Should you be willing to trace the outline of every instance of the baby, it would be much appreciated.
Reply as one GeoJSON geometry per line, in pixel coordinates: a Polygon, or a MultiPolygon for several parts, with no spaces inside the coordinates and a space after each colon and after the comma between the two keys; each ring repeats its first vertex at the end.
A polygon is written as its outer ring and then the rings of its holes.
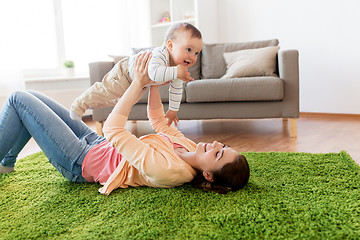
{"type": "MultiPolygon", "coordinates": [[[[152,57],[149,63],[148,72],[150,78],[156,84],[163,85],[161,84],[170,83],[169,92],[169,108],[165,116],[168,120],[168,127],[173,123],[177,125],[178,121],[177,112],[179,109],[182,96],[182,81],[188,82],[194,80],[190,75],[187,69],[196,63],[197,57],[201,50],[203,45],[202,36],[199,30],[189,23],[179,23],[170,27],[166,35],[164,44],[160,47],[152,49],[152,57]]],[[[70,114],[71,118],[77,120],[81,120],[81,117],[88,108],[96,108],[114,106],[118,100],[124,93],[129,86],[133,78],[133,72],[135,63],[136,55],[129,58],[124,59],[117,63],[104,77],[102,82],[98,82],[93,85],[77,98],[72,104],[70,114]]]]}

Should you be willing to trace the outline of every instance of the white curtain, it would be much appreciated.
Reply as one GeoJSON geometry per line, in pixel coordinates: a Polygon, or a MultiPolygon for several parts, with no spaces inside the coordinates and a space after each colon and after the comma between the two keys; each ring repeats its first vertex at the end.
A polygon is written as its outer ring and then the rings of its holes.
{"type": "Polygon", "coordinates": [[[21,25],[19,21],[20,17],[18,11],[19,1],[1,1],[0,4],[0,73],[0,104],[2,104],[5,98],[11,94],[15,90],[20,90],[24,89],[24,83],[21,68],[22,55],[21,42],[26,41],[26,37],[21,35],[21,25]]]}

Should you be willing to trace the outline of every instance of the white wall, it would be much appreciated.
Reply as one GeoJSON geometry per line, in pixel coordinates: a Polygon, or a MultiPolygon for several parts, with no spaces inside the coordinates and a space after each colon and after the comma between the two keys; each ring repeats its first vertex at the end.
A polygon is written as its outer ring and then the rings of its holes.
{"type": "Polygon", "coordinates": [[[219,12],[219,42],[249,41],[275,38],[279,39],[281,49],[299,49],[300,83],[300,111],[307,112],[341,113],[360,114],[360,32],[359,28],[360,18],[360,1],[354,0],[224,0],[218,1],[219,12]]]}
{"type": "Polygon", "coordinates": [[[203,41],[207,43],[218,43],[219,41],[219,37],[218,26],[220,21],[219,20],[218,0],[197,0],[197,9],[196,9],[198,21],[197,22],[198,27],[202,34],[203,41]]]}

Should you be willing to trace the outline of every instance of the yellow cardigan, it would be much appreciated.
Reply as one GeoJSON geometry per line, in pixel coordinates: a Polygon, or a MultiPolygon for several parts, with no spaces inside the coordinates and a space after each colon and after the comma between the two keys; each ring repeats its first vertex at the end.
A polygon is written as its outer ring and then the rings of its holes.
{"type": "Polygon", "coordinates": [[[192,181],[196,174],[195,170],[175,153],[172,143],[178,143],[185,147],[189,151],[195,151],[196,145],[194,142],[187,138],[175,127],[166,125],[167,121],[164,116],[164,111],[162,106],[160,109],[148,110],[148,117],[153,129],[158,133],[156,134],[151,134],[138,138],[125,129],[125,125],[128,117],[126,116],[112,112],[108,117],[104,125],[103,131],[106,138],[119,152],[124,157],[103,187],[99,189],[100,193],[108,195],[116,188],[126,188],[129,186],[144,186],[166,188],[174,187],[192,181]],[[171,143],[159,133],[169,138],[171,143]]]}

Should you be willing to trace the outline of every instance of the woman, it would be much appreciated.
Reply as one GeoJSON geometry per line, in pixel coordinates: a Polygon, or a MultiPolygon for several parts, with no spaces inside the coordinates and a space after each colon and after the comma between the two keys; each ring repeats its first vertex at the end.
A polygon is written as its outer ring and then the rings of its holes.
{"type": "Polygon", "coordinates": [[[31,137],[34,138],[51,163],[64,177],[73,182],[98,182],[104,185],[98,192],[108,195],[116,188],[120,187],[125,188],[129,186],[144,186],[168,188],[178,186],[191,181],[197,186],[219,192],[225,192],[242,188],[247,183],[249,176],[249,166],[244,156],[240,155],[233,149],[218,142],[196,144],[186,137],[173,126],[167,126],[163,108],[157,86],[151,86],[148,103],[148,114],[149,120],[157,134],[152,134],[137,138],[124,128],[131,109],[141,96],[143,88],[152,82],[146,74],[151,53],[144,53],[137,58],[135,68],[134,80],[108,117],[103,129],[105,138],[96,134],[83,123],[70,119],[68,110],[47,97],[36,92],[16,92],[10,96],[0,113],[0,173],[10,172],[14,170],[14,165],[18,154],[31,137]]]}

